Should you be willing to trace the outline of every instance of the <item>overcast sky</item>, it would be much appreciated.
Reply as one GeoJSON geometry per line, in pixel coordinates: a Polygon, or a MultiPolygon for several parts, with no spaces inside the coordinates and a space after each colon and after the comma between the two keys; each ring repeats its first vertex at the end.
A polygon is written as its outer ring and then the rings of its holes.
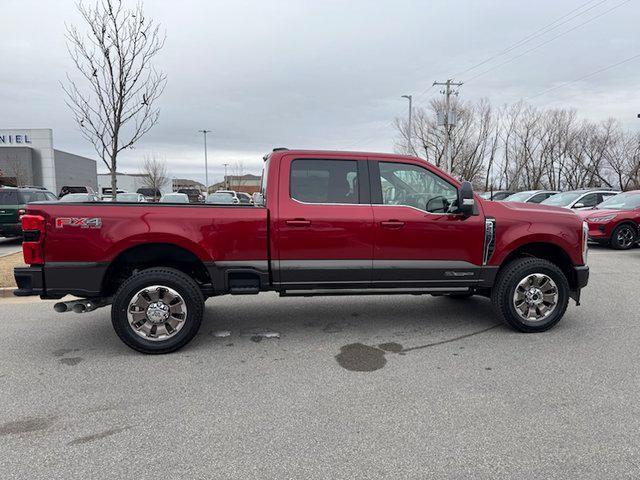
{"type": "MultiPolygon", "coordinates": [[[[262,155],[276,146],[392,151],[394,142],[393,117],[406,115],[407,105],[401,94],[414,94],[418,106],[439,93],[431,82],[451,77],[466,82],[460,91],[461,98],[472,100],[487,97],[495,104],[510,103],[550,90],[529,100],[539,106],[573,106],[583,118],[617,117],[636,130],[640,123],[640,58],[566,86],[560,85],[640,54],[640,0],[538,0],[534,2],[507,0],[388,0],[311,1],[295,0],[146,0],[146,14],[161,23],[167,34],[166,46],[154,63],[168,75],[167,89],[160,100],[161,116],[158,125],[121,159],[121,171],[136,172],[144,153],[153,152],[167,159],[172,175],[204,180],[202,137],[196,130],[206,128],[214,131],[209,137],[210,177],[220,180],[224,162],[243,161],[247,172],[259,172],[262,155]],[[468,68],[508,48],[561,17],[556,28],[466,73],[468,68]]],[[[79,134],[65,103],[59,83],[72,68],[65,46],[65,22],[82,26],[72,0],[2,0],[0,15],[0,128],[53,128],[56,148],[97,158],[90,145],[79,134]]]]}

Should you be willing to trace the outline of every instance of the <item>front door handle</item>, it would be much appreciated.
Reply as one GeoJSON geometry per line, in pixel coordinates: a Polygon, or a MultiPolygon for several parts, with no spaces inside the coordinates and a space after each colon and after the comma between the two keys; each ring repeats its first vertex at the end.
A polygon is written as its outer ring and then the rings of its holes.
{"type": "Polygon", "coordinates": [[[310,226],[312,221],[301,218],[297,218],[297,219],[290,220],[286,220],[285,223],[290,226],[299,226],[297,227],[304,226],[310,226]]]}
{"type": "Polygon", "coordinates": [[[405,223],[402,221],[397,220],[393,220],[383,221],[380,223],[381,227],[389,229],[399,229],[403,227],[405,223]]]}

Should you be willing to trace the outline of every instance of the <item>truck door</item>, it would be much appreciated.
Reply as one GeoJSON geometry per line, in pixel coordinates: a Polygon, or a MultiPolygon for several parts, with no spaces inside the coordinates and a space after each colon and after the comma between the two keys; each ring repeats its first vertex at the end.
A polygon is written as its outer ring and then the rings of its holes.
{"type": "Polygon", "coordinates": [[[281,158],[278,193],[277,217],[273,223],[277,256],[274,262],[274,282],[286,289],[297,289],[331,287],[366,287],[370,285],[373,253],[373,215],[370,200],[366,159],[337,157],[329,155],[325,157],[308,157],[291,155],[281,158]]]}
{"type": "Polygon", "coordinates": [[[479,274],[477,267],[482,265],[485,223],[482,215],[464,217],[460,215],[447,213],[448,206],[457,199],[457,188],[435,172],[416,162],[379,161],[371,160],[369,164],[371,175],[371,191],[374,219],[374,247],[373,282],[375,286],[417,286],[428,287],[430,283],[440,283],[445,281],[454,285],[471,283],[479,274]]]}

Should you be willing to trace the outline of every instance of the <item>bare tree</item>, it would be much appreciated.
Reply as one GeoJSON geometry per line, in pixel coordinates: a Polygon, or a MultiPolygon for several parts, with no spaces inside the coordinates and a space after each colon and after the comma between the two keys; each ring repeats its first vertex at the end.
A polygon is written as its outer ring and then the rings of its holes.
{"type": "Polygon", "coordinates": [[[235,177],[235,184],[233,188],[239,190],[244,184],[244,178],[243,178],[245,171],[244,162],[240,160],[237,160],[232,167],[232,178],[235,177]]]}
{"type": "Polygon", "coordinates": [[[145,155],[142,167],[142,173],[145,175],[144,182],[145,187],[153,189],[154,193],[154,201],[158,201],[157,194],[169,181],[169,178],[167,174],[167,170],[166,161],[153,154],[150,155],[145,155]]]}
{"type": "Polygon", "coordinates": [[[13,155],[6,159],[6,164],[5,171],[8,177],[14,178],[15,186],[23,186],[30,182],[30,178],[29,173],[23,161],[22,161],[13,155]]]}
{"type": "Polygon", "coordinates": [[[83,136],[91,143],[111,174],[111,182],[114,201],[117,193],[116,171],[118,154],[133,145],[156,124],[160,110],[154,105],[166,86],[166,75],[154,68],[151,62],[164,45],[165,37],[153,21],[145,17],[142,3],[132,9],[124,7],[121,0],[97,0],[93,7],[78,2],[77,7],[88,29],[87,33],[81,32],[74,26],[67,27],[67,49],[83,82],[77,82],[69,74],[63,88],[67,97],[66,103],[70,108],[83,136]]]}

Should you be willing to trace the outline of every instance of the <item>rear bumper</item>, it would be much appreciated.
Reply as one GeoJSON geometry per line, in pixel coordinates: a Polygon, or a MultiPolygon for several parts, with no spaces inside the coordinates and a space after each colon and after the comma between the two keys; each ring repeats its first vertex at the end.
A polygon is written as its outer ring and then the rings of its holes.
{"type": "Polygon", "coordinates": [[[31,266],[29,267],[18,267],[14,268],[14,276],[18,288],[13,291],[14,295],[22,297],[22,296],[43,295],[44,293],[44,283],[43,266],[31,266]]]}
{"type": "Polygon", "coordinates": [[[90,262],[81,262],[75,263],[64,262],[60,263],[52,263],[41,266],[19,267],[14,268],[14,275],[18,289],[13,291],[15,296],[33,296],[38,295],[44,298],[60,298],[66,295],[72,295],[85,298],[91,298],[100,297],[103,278],[107,268],[107,264],[90,262]]]}
{"type": "Polygon", "coordinates": [[[4,223],[0,225],[0,236],[22,236],[22,228],[20,223],[4,223]]]}

